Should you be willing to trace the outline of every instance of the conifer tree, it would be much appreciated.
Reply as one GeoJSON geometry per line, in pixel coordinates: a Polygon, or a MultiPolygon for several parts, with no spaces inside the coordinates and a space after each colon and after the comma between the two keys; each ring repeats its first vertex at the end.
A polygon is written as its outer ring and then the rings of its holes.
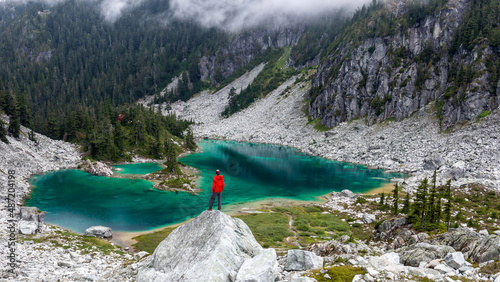
{"type": "Polygon", "coordinates": [[[58,139],[59,137],[59,124],[53,111],[50,111],[48,118],[47,124],[48,136],[53,139],[58,139]]]}
{"type": "Polygon", "coordinates": [[[37,143],[37,141],[35,137],[35,133],[34,133],[33,129],[31,129],[28,134],[29,141],[30,140],[36,143],[37,143]]]}
{"type": "Polygon", "coordinates": [[[17,108],[16,107],[13,114],[9,116],[9,122],[8,133],[12,136],[16,138],[19,138],[20,136],[20,121],[19,112],[17,108]]]}
{"type": "Polygon", "coordinates": [[[430,224],[431,223],[435,223],[436,221],[437,213],[437,209],[436,204],[437,206],[436,189],[436,168],[432,177],[432,186],[428,202],[429,212],[429,216],[428,216],[430,224]]]}
{"type": "Polygon", "coordinates": [[[449,229],[451,218],[451,208],[452,204],[451,202],[452,198],[451,193],[451,179],[449,179],[446,184],[445,189],[445,197],[444,197],[447,201],[445,204],[445,208],[443,214],[444,218],[444,222],[445,220],[447,226],[447,230],[449,229]]]}
{"type": "Polygon", "coordinates": [[[419,217],[420,219],[420,228],[422,228],[424,222],[425,216],[428,211],[427,201],[428,193],[428,179],[424,178],[419,186],[418,186],[414,204],[413,214],[419,217]]]}
{"type": "Polygon", "coordinates": [[[380,207],[381,208],[383,208],[384,204],[385,197],[385,193],[383,192],[380,197],[380,203],[379,201],[380,207]]]}
{"type": "Polygon", "coordinates": [[[407,193],[405,198],[403,207],[401,212],[405,214],[409,214],[410,210],[410,195],[411,194],[407,193]]]}
{"type": "Polygon", "coordinates": [[[26,93],[18,94],[16,99],[17,103],[17,107],[19,110],[20,121],[21,125],[28,127],[30,126],[31,115],[31,111],[27,100],[26,93]]]}
{"type": "Polygon", "coordinates": [[[398,215],[399,213],[399,206],[398,208],[399,200],[399,188],[397,182],[393,191],[393,213],[394,215],[398,215]]]}
{"type": "Polygon", "coordinates": [[[8,144],[9,144],[9,142],[7,138],[6,137],[7,133],[4,126],[4,123],[1,119],[0,121],[0,140],[5,143],[8,144]]]}
{"type": "Polygon", "coordinates": [[[196,143],[195,143],[193,134],[190,128],[188,128],[187,131],[185,139],[185,147],[190,150],[194,150],[196,147],[196,143]]]}
{"type": "Polygon", "coordinates": [[[166,138],[164,145],[166,156],[167,158],[165,164],[167,166],[167,170],[172,173],[174,173],[175,172],[176,158],[174,145],[170,138],[166,138]]]}

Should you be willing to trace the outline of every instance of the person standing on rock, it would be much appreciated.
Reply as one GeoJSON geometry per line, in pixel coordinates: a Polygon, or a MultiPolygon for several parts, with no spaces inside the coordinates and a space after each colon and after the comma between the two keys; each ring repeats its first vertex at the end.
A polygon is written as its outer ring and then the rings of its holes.
{"type": "Polygon", "coordinates": [[[224,180],[223,179],[223,175],[220,175],[220,171],[216,169],[216,175],[213,180],[212,187],[212,192],[209,203],[209,207],[208,210],[212,210],[213,203],[216,196],[218,197],[218,210],[221,210],[221,194],[225,186],[224,180]]]}

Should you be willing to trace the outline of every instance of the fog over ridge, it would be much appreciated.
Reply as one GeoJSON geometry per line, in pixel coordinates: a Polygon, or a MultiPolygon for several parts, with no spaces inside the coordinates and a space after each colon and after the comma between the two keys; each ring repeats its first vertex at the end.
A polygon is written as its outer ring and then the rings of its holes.
{"type": "MultiPolygon", "coordinates": [[[[239,31],[255,27],[267,23],[271,23],[277,26],[289,25],[291,22],[316,18],[328,12],[341,9],[353,10],[372,0],[170,0],[170,11],[163,14],[164,21],[168,21],[173,18],[183,20],[193,21],[204,27],[210,28],[214,27],[231,32],[239,31]]],[[[109,22],[116,22],[124,13],[132,10],[146,0],[80,0],[96,6],[105,20],[109,22]]],[[[0,3],[25,4],[34,1],[54,5],[67,1],[65,0],[0,0],[0,3]]]]}
{"type": "Polygon", "coordinates": [[[266,22],[271,21],[278,25],[286,25],[290,19],[309,19],[323,14],[327,12],[342,9],[353,9],[369,2],[369,0],[261,0],[171,0],[171,12],[173,16],[179,19],[192,20],[205,27],[216,27],[228,31],[238,31],[254,27],[266,22]]]}

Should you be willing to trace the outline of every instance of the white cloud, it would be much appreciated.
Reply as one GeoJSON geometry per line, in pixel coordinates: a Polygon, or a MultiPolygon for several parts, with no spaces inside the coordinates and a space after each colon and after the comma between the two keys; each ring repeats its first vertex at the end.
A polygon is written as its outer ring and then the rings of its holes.
{"type": "Polygon", "coordinates": [[[342,8],[354,8],[368,2],[370,0],[262,0],[172,0],[171,3],[172,14],[179,19],[186,19],[193,20],[206,27],[216,27],[230,31],[235,31],[256,26],[262,23],[271,21],[278,24],[284,24],[292,18],[310,18],[321,15],[326,12],[342,8]]]}

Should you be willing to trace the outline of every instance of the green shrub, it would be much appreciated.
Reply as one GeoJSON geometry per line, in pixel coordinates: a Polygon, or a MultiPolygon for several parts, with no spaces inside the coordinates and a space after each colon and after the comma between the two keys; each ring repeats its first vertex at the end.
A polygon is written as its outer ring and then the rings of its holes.
{"type": "Polygon", "coordinates": [[[357,198],[355,203],[358,204],[356,203],[363,204],[367,202],[367,201],[364,197],[360,196],[358,197],[357,198]]]}

